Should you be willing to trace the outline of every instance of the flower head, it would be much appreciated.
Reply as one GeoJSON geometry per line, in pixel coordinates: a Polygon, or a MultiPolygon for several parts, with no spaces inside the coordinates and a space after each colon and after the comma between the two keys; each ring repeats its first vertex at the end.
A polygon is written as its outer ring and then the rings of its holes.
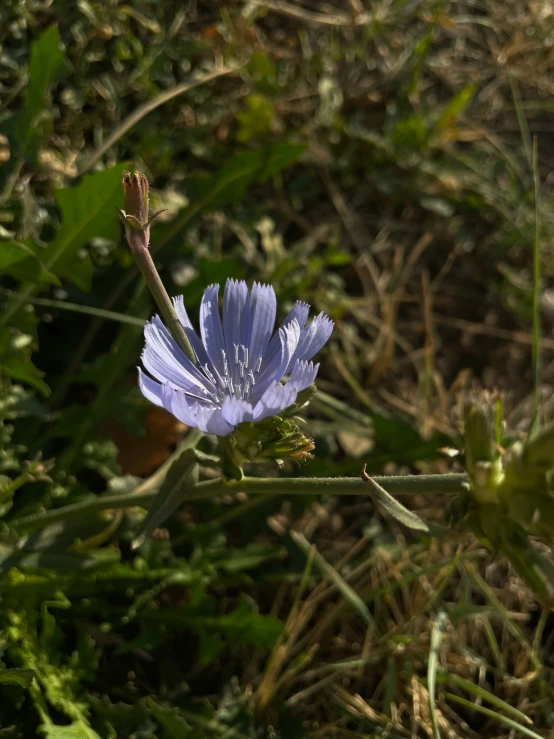
{"type": "Polygon", "coordinates": [[[241,422],[256,421],[275,415],[295,403],[298,393],[313,384],[319,365],[309,361],[330,337],[334,323],[322,312],[306,325],[310,305],[297,301],[276,334],[272,336],[276,317],[276,297],[272,286],[255,283],[249,292],[245,281],[227,280],[223,302],[223,322],[220,317],[218,302],[219,284],[211,285],[205,290],[200,307],[200,339],[189,319],[181,296],[174,299],[176,312],[196,355],[197,367],[192,363],[178,346],[157,315],[145,326],[145,346],[142,356],[143,365],[154,380],[139,368],[139,386],[144,396],[153,403],[166,409],[185,424],[219,436],[228,436],[241,422]],[[285,385],[280,382],[287,374],[288,380],[285,385]]]}

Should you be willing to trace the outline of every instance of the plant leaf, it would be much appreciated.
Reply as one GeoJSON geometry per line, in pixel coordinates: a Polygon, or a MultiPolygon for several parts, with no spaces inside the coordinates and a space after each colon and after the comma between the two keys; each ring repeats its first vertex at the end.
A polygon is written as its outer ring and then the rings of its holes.
{"type": "Polygon", "coordinates": [[[13,158],[14,162],[22,158],[29,159],[34,156],[37,138],[36,118],[46,105],[46,96],[51,86],[61,78],[67,70],[65,57],[61,49],[59,32],[56,25],[50,25],[32,45],[29,66],[29,82],[27,88],[25,107],[7,120],[5,128],[13,150],[13,158]]]}
{"type": "Polygon", "coordinates": [[[197,200],[201,203],[201,208],[212,207],[217,207],[237,201],[242,198],[247,187],[254,182],[263,183],[277,172],[295,162],[305,149],[305,144],[281,143],[271,147],[263,147],[254,151],[243,152],[230,158],[219,171],[212,175],[192,178],[188,182],[186,188],[187,194],[193,203],[191,207],[197,207],[197,200]]]}
{"type": "Polygon", "coordinates": [[[41,728],[46,739],[101,739],[99,735],[86,723],[82,720],[78,720],[67,726],[59,726],[51,724],[46,724],[41,728]]]}
{"type": "Polygon", "coordinates": [[[114,240],[118,238],[119,224],[115,214],[115,208],[121,204],[122,196],[121,177],[126,165],[120,165],[85,176],[80,184],[75,187],[63,188],[55,191],[56,200],[62,215],[62,223],[55,239],[43,252],[43,263],[57,275],[73,282],[83,291],[89,290],[92,273],[91,265],[83,264],[88,258],[79,258],[79,250],[87,244],[92,238],[101,237],[114,240]]]}
{"type": "Polygon", "coordinates": [[[194,487],[198,480],[199,466],[194,449],[186,449],[175,461],[169,470],[161,487],[149,510],[140,533],[134,540],[132,544],[132,548],[138,548],[151,533],[167,519],[181,504],[186,498],[188,492],[194,487]]]}
{"type": "Polygon", "coordinates": [[[23,239],[19,241],[0,241],[0,273],[7,274],[23,282],[41,282],[53,284],[59,286],[60,282],[56,276],[47,269],[41,260],[41,249],[29,239],[23,239]]]}
{"type": "Polygon", "coordinates": [[[17,668],[13,669],[0,669],[0,684],[14,684],[24,688],[29,688],[34,678],[34,671],[30,669],[22,669],[17,668]]]}
{"type": "Polygon", "coordinates": [[[407,509],[385,490],[374,480],[367,474],[364,466],[361,475],[362,480],[367,484],[370,489],[371,493],[390,515],[402,524],[411,529],[425,533],[434,536],[443,536],[449,532],[449,528],[444,526],[428,522],[413,512],[407,509]]]}

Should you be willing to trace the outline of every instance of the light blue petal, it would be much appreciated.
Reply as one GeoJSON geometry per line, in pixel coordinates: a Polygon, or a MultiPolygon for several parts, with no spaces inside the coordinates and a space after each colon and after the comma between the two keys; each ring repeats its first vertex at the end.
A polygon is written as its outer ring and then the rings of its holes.
{"type": "Polygon", "coordinates": [[[145,398],[159,407],[163,407],[162,389],[162,385],[149,377],[138,367],[138,378],[139,388],[145,398]]]}
{"type": "MultiPolygon", "coordinates": [[[[281,328],[284,328],[296,319],[301,331],[303,330],[309,313],[309,304],[301,301],[296,301],[292,308],[284,320],[281,328]]],[[[264,355],[264,361],[271,362],[279,351],[281,342],[278,331],[271,340],[264,355]]]]}
{"type": "Polygon", "coordinates": [[[319,367],[319,363],[315,365],[311,362],[301,361],[297,360],[293,368],[292,372],[286,385],[288,387],[290,386],[297,393],[305,389],[314,383],[319,367]]]}
{"type": "Polygon", "coordinates": [[[309,360],[319,351],[329,338],[333,330],[334,324],[325,314],[321,313],[312,320],[312,321],[307,327],[302,330],[297,348],[289,364],[287,372],[291,371],[296,360],[309,360]]]}
{"type": "Polygon", "coordinates": [[[300,327],[294,318],[288,325],[280,329],[278,334],[280,343],[278,352],[268,361],[263,361],[260,373],[256,380],[252,393],[252,399],[254,403],[261,397],[269,386],[275,381],[279,381],[283,376],[297,347],[300,335],[300,327]]]}
{"type": "Polygon", "coordinates": [[[234,427],[240,423],[253,420],[253,409],[251,404],[247,401],[233,397],[228,397],[224,402],[222,408],[222,415],[225,420],[234,427]]]}
{"type": "Polygon", "coordinates": [[[186,396],[184,392],[166,385],[162,390],[163,406],[179,420],[189,426],[197,428],[206,433],[210,433],[223,436],[229,434],[234,428],[221,416],[221,410],[215,406],[202,406],[186,396]]]}
{"type": "Polygon", "coordinates": [[[145,325],[144,332],[146,348],[142,358],[148,356],[147,361],[151,363],[146,368],[163,381],[170,379],[168,375],[171,371],[174,384],[185,389],[192,387],[205,388],[207,392],[214,392],[214,386],[193,364],[178,346],[158,316],[154,316],[153,320],[145,325]],[[154,357],[158,358],[154,362],[154,357]],[[176,380],[180,377],[181,381],[176,380]]]}
{"type": "Polygon", "coordinates": [[[203,367],[208,361],[208,356],[204,347],[188,316],[188,314],[184,305],[184,300],[182,295],[173,298],[173,303],[178,317],[190,342],[199,364],[203,367]]]}
{"type": "Polygon", "coordinates": [[[219,285],[213,284],[208,287],[204,292],[200,308],[200,327],[202,340],[211,364],[212,369],[215,369],[216,378],[220,381],[221,386],[223,386],[221,379],[224,374],[223,352],[225,349],[225,344],[219,311],[218,298],[219,285]]]}
{"type": "Polygon", "coordinates": [[[302,301],[296,301],[289,313],[284,320],[282,326],[285,326],[293,320],[295,319],[298,323],[301,329],[303,329],[306,323],[308,317],[310,305],[302,301]]]}
{"type": "Polygon", "coordinates": [[[225,288],[223,306],[223,328],[227,357],[232,378],[235,383],[238,378],[238,367],[235,366],[234,361],[235,351],[234,347],[240,345],[243,340],[242,333],[248,294],[247,282],[230,279],[228,279],[225,288]]]}
{"type": "Polygon", "coordinates": [[[142,352],[141,359],[146,370],[157,380],[164,384],[168,383],[187,392],[187,393],[200,399],[210,398],[211,394],[205,387],[191,380],[187,377],[183,368],[176,369],[170,364],[163,360],[147,345],[142,352]]]}
{"type": "Polygon", "coordinates": [[[223,417],[221,409],[206,409],[200,407],[197,414],[197,418],[199,422],[199,427],[207,433],[213,434],[217,436],[226,436],[234,430],[234,426],[228,423],[223,417]]]}
{"type": "Polygon", "coordinates": [[[276,295],[272,286],[254,283],[249,298],[250,320],[250,333],[246,345],[249,352],[249,361],[250,367],[255,366],[259,357],[263,355],[268,346],[274,328],[276,315],[276,295]]]}
{"type": "Polygon", "coordinates": [[[284,386],[278,382],[274,382],[264,393],[254,408],[254,412],[253,416],[255,421],[278,414],[281,411],[293,404],[296,398],[297,393],[288,383],[284,386]]]}

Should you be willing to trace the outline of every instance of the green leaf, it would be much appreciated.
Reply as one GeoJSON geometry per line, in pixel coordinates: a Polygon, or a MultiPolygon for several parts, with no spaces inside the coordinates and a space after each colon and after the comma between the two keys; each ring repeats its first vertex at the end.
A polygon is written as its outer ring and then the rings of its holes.
{"type": "Polygon", "coordinates": [[[30,335],[19,332],[14,329],[5,329],[0,332],[0,372],[2,371],[15,380],[26,383],[34,387],[46,396],[51,392],[42,379],[44,374],[34,366],[31,360],[31,347],[33,339],[30,335]]]}
{"type": "Polygon", "coordinates": [[[215,175],[191,178],[186,185],[186,192],[193,204],[189,207],[198,208],[198,202],[203,209],[207,207],[214,208],[238,201],[242,198],[247,187],[254,183],[263,183],[273,175],[296,161],[306,148],[304,144],[280,143],[270,147],[264,147],[251,152],[244,152],[232,157],[215,175]]]}
{"type": "Polygon", "coordinates": [[[194,449],[186,449],[175,461],[169,470],[163,483],[147,514],[140,534],[132,543],[133,548],[139,547],[149,535],[170,516],[181,504],[186,498],[188,492],[193,489],[198,480],[199,467],[194,449]]]}
{"type": "Polygon", "coordinates": [[[147,697],[145,703],[153,716],[163,729],[163,733],[164,739],[184,739],[189,733],[190,726],[176,711],[173,707],[163,707],[156,703],[152,698],[147,697]]]}
{"type": "Polygon", "coordinates": [[[447,102],[434,125],[434,131],[440,131],[446,127],[452,125],[469,103],[474,95],[477,88],[474,83],[466,85],[447,102]]]}
{"type": "Polygon", "coordinates": [[[78,720],[67,726],[58,726],[51,724],[47,725],[43,725],[42,730],[44,736],[48,739],[102,739],[88,724],[81,720],[78,720]]]}
{"type": "Polygon", "coordinates": [[[52,25],[32,44],[29,68],[29,80],[24,108],[13,116],[7,121],[6,130],[14,152],[14,160],[23,158],[30,159],[34,154],[37,137],[36,118],[46,106],[47,101],[46,97],[49,90],[64,74],[67,70],[66,60],[60,46],[60,39],[57,25],[52,25]]]}
{"type": "Polygon", "coordinates": [[[61,42],[57,25],[53,24],[45,30],[38,40],[32,45],[29,72],[29,81],[26,98],[26,107],[33,113],[38,112],[44,104],[46,95],[50,87],[61,78],[67,70],[66,60],[61,48],[61,42]]]}
{"type": "Polygon", "coordinates": [[[126,166],[119,165],[112,168],[85,176],[80,184],[73,188],[63,188],[55,191],[56,200],[62,215],[62,223],[55,239],[43,252],[43,261],[46,267],[59,276],[74,282],[83,291],[89,290],[92,271],[90,267],[83,270],[83,259],[78,252],[93,238],[100,237],[114,240],[118,238],[119,224],[115,211],[116,207],[121,205],[122,197],[121,176],[126,166]]]}
{"type": "Polygon", "coordinates": [[[30,669],[19,669],[0,669],[0,684],[13,684],[25,688],[29,688],[34,678],[34,671],[30,669]]]}
{"type": "Polygon", "coordinates": [[[268,133],[270,129],[275,113],[273,104],[265,98],[259,95],[252,94],[245,97],[245,109],[239,113],[238,118],[240,126],[237,136],[237,140],[241,142],[247,142],[256,136],[268,133]]]}
{"type": "Polygon", "coordinates": [[[385,490],[374,480],[367,475],[364,465],[361,475],[363,481],[367,484],[370,489],[371,493],[390,515],[402,524],[411,529],[425,533],[434,536],[443,536],[449,532],[449,528],[428,522],[413,512],[407,509],[385,490]]]}
{"type": "Polygon", "coordinates": [[[40,258],[42,250],[29,239],[23,239],[19,241],[0,241],[0,273],[9,275],[23,282],[41,282],[60,285],[58,278],[47,269],[40,258]]]}
{"type": "MultiPolygon", "coordinates": [[[[204,627],[213,628],[220,631],[235,643],[239,641],[249,643],[257,647],[271,649],[283,632],[283,624],[278,618],[272,615],[262,615],[253,610],[245,598],[236,609],[227,615],[202,618],[198,620],[203,623],[204,627]]],[[[202,623],[198,624],[202,627],[202,623]]]]}

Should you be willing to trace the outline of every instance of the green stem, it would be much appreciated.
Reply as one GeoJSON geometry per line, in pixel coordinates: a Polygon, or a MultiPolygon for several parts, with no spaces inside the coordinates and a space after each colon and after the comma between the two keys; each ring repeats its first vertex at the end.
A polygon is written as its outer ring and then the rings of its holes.
{"type": "Polygon", "coordinates": [[[179,320],[173,304],[163,284],[153,261],[152,257],[148,248],[132,248],[132,252],[136,262],[139,267],[147,285],[154,298],[165,321],[167,327],[173,337],[179,346],[190,360],[196,365],[197,360],[189,340],[179,320]]]}
{"type": "MultiPolygon", "coordinates": [[[[187,496],[186,501],[209,499],[219,495],[232,493],[300,495],[314,494],[351,495],[368,495],[368,488],[360,477],[312,478],[265,478],[245,477],[240,481],[217,479],[199,482],[187,496]]],[[[34,514],[11,521],[10,525],[19,531],[40,528],[52,523],[111,509],[118,509],[136,506],[147,507],[155,498],[157,491],[150,486],[145,491],[142,483],[142,491],[136,494],[110,495],[102,495],[90,501],[68,505],[42,514],[34,514]]],[[[377,476],[372,478],[392,495],[433,494],[453,494],[460,493],[467,482],[466,474],[453,474],[437,475],[393,476],[377,476]]]]}

